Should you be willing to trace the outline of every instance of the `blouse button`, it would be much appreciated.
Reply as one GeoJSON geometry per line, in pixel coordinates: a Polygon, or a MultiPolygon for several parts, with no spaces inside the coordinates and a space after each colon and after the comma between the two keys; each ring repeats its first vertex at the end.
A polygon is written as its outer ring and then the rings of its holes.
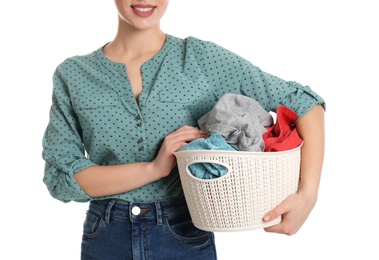
{"type": "Polygon", "coordinates": [[[138,120],[142,119],[141,118],[139,114],[136,118],[138,120]]]}
{"type": "Polygon", "coordinates": [[[144,149],[144,147],[140,147],[139,150],[139,151],[143,151],[144,149]]]}
{"type": "Polygon", "coordinates": [[[143,124],[140,122],[136,124],[138,125],[137,126],[139,127],[143,124]]]}
{"type": "Polygon", "coordinates": [[[141,138],[138,140],[138,144],[139,143],[143,142],[143,138],[141,138]]]}

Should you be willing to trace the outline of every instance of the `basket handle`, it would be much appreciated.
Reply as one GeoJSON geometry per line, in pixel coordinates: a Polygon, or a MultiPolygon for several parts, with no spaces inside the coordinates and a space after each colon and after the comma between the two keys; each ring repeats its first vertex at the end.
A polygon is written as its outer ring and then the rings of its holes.
{"type": "Polygon", "coordinates": [[[185,166],[186,173],[192,178],[203,181],[210,181],[214,180],[227,177],[231,173],[232,169],[230,165],[228,163],[222,162],[216,160],[208,159],[194,159],[190,161],[186,161],[185,166]],[[195,176],[190,172],[189,167],[194,164],[198,164],[196,163],[205,164],[203,163],[215,164],[220,165],[226,168],[227,172],[221,176],[211,179],[205,179],[199,178],[195,176]]]}

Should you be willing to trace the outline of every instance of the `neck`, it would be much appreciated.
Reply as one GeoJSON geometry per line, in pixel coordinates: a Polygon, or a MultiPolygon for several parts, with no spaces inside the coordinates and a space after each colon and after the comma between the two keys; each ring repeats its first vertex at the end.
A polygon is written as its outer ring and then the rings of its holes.
{"type": "Polygon", "coordinates": [[[162,47],[166,39],[166,35],[162,31],[159,26],[144,30],[139,30],[130,27],[126,28],[119,25],[117,33],[113,41],[111,42],[105,47],[104,52],[114,55],[118,55],[130,57],[136,57],[147,54],[151,53],[155,53],[159,51],[162,47]]]}

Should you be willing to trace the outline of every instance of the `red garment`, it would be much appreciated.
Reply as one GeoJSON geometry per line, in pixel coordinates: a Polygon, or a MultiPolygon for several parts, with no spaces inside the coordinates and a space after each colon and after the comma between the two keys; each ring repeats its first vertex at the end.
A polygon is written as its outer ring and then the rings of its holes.
{"type": "Polygon", "coordinates": [[[295,123],[298,117],[297,113],[296,113],[289,108],[285,106],[281,106],[276,110],[277,117],[276,121],[274,125],[266,128],[267,132],[263,134],[263,138],[265,145],[264,152],[270,152],[281,151],[293,149],[299,146],[303,141],[299,136],[295,127],[295,123]]]}

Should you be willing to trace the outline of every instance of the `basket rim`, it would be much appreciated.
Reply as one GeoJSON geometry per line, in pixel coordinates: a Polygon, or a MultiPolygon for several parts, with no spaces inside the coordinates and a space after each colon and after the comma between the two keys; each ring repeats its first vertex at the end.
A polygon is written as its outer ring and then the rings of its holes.
{"type": "Polygon", "coordinates": [[[196,153],[196,155],[205,155],[210,156],[214,155],[233,156],[231,157],[244,156],[265,157],[278,156],[292,153],[302,148],[303,142],[300,145],[292,149],[280,151],[272,152],[258,152],[240,151],[218,150],[187,150],[177,151],[173,153],[176,157],[185,157],[189,155],[194,155],[192,154],[196,153]]]}
{"type": "Polygon", "coordinates": [[[181,178],[183,174],[188,178],[199,183],[215,183],[222,182],[225,178],[227,179],[232,178],[233,171],[230,163],[226,162],[222,162],[217,160],[211,159],[209,157],[215,156],[219,158],[221,157],[234,158],[257,158],[255,159],[264,158],[280,158],[284,156],[290,155],[292,156],[296,154],[300,153],[301,143],[298,147],[288,150],[276,152],[244,152],[221,150],[190,150],[180,151],[176,155],[177,158],[185,159],[191,157],[196,159],[188,161],[183,162],[185,167],[185,172],[180,172],[181,178]],[[227,169],[227,173],[219,177],[212,179],[202,179],[195,176],[189,171],[189,166],[196,163],[215,163],[221,165],[227,169]],[[204,157],[209,159],[198,159],[198,157],[204,157]]]}

